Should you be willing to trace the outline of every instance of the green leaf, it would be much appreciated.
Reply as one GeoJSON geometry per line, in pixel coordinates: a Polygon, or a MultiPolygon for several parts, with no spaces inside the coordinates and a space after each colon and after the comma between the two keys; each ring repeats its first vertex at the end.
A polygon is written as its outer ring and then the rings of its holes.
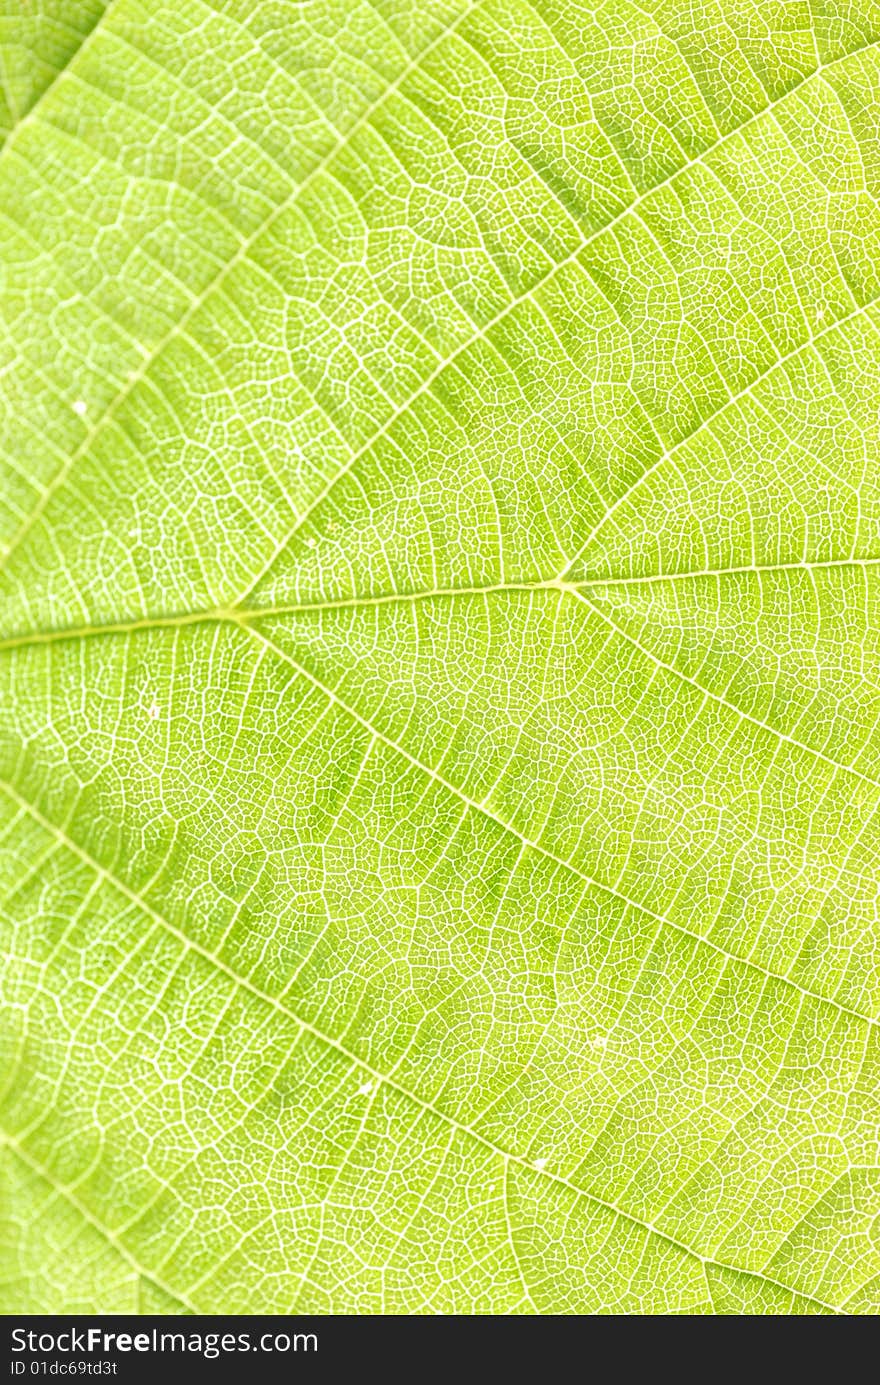
{"type": "Polygon", "coordinates": [[[6,1312],[870,1314],[880,1311],[880,875],[880,424],[880,6],[865,0],[618,0],[584,9],[558,0],[119,0],[61,5],[41,1],[0,10],[8,137],[0,158],[4,427],[0,460],[0,927],[3,935],[1,1304],[6,1312]]]}

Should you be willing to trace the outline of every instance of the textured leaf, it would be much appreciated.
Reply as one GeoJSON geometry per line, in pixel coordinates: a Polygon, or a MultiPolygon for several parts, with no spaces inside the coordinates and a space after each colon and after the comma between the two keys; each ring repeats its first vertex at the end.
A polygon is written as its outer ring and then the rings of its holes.
{"type": "Polygon", "coordinates": [[[880,7],[865,0],[618,0],[589,8],[558,0],[125,0],[32,4],[1,7],[8,138],[0,158],[4,424],[0,462],[0,881],[4,945],[2,1306],[8,1312],[871,1314],[880,1310],[880,875],[880,471],[880,123],[880,7]]]}

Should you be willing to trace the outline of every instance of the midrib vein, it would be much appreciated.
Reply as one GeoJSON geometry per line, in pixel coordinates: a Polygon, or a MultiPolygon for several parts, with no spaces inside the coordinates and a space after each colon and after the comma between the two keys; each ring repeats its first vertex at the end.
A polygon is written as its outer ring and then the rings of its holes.
{"type": "MultiPolygon", "coordinates": [[[[212,619],[233,619],[249,631],[250,634],[272,647],[274,653],[297,669],[328,697],[387,744],[470,806],[516,836],[527,846],[553,860],[596,888],[613,894],[632,907],[724,955],[795,989],[817,1001],[834,1007],[869,1024],[876,1022],[846,1007],[795,985],[789,979],[738,957],[583,874],[565,860],[522,835],[513,827],[495,816],[374,727],[353,708],[344,702],[307,669],[285,654],[260,633],[249,629],[247,621],[272,614],[283,614],[285,611],[332,609],[357,605],[380,605],[396,601],[414,601],[430,597],[488,594],[507,590],[537,590],[560,586],[556,581],[475,587],[271,608],[245,612],[213,611],[26,636],[0,643],[0,650],[66,638],[77,638],[100,633],[119,633],[162,626],[181,626],[212,619]]],[[[637,1226],[705,1265],[714,1265],[742,1276],[764,1281],[840,1315],[842,1311],[762,1274],[745,1271],[735,1266],[700,1255],[684,1244],[640,1219],[593,1195],[585,1192],[566,1179],[546,1170],[537,1171],[526,1159],[498,1147],[467,1125],[464,1125],[366,1063],[336,1040],[303,1020],[269,993],[257,987],[230,968],[218,958],[195,943],[80,847],[60,829],[8,784],[7,793],[102,878],[129,898],[143,911],[170,933],[185,947],[201,955],[238,985],[281,1012],[301,1029],[336,1051],[383,1084],[395,1089],[412,1103],[416,1104],[505,1160],[522,1166],[533,1176],[538,1174],[566,1187],[573,1195],[602,1207],[622,1220],[637,1226]]],[[[49,495],[62,484],[74,463],[87,449],[105,420],[146,373],[169,340],[173,339],[201,304],[230,271],[246,249],[332,160],[362,124],[366,123],[374,111],[421,62],[425,55],[448,35],[472,10],[465,11],[405,68],[347,134],[344,140],[334,147],[287,199],[284,199],[205,289],[202,294],[158,345],[123,391],[111,403],[79,448],[74,452],[49,487],[49,495]]],[[[854,50],[831,64],[821,65],[780,96],[704,151],[695,159],[677,169],[661,183],[643,193],[611,221],[584,240],[583,244],[568,258],[554,264],[526,293],[508,304],[498,316],[499,321],[520,302],[528,298],[565,264],[574,259],[591,240],[611,229],[617,222],[634,211],[639,203],[679,176],[689,168],[702,161],[712,150],[738,134],[825,69],[846,61],[862,49],[854,50]]],[[[139,1264],[112,1231],[110,1230],[77,1197],[74,1189],[60,1185],[12,1136],[6,1142],[25,1163],[74,1207],[140,1275],[155,1282],[168,1295],[197,1313],[198,1309],[185,1301],[180,1292],[164,1284],[150,1271],[139,1264]]],[[[680,577],[721,575],[709,572],[697,574],[659,574],[657,577],[596,579],[567,586],[566,589],[577,590],[581,587],[606,586],[616,582],[674,580],[680,577]]],[[[799,745],[810,754],[825,760],[847,773],[851,773],[880,788],[866,776],[825,756],[761,722],[755,723],[793,743],[799,745]]],[[[441,369],[495,325],[491,322],[456,350],[451,357],[439,363],[437,371],[416,392],[426,389],[441,369]]],[[[735,572],[784,570],[786,567],[843,566],[843,563],[781,564],[774,568],[745,567],[729,569],[735,572]]],[[[42,513],[47,497],[43,498],[17,537],[17,543],[42,513]]],[[[61,69],[34,105],[29,116],[43,100],[66,68],[61,69]]],[[[723,698],[718,698],[741,716],[757,721],[723,698]]],[[[656,660],[672,672],[687,678],[675,667],[656,660]]],[[[880,561],[877,559],[859,560],[863,566],[880,561]]],[[[413,401],[409,399],[398,412],[403,412],[413,401]]],[[[632,639],[615,625],[616,630],[626,639],[632,639]]],[[[699,688],[702,686],[692,679],[687,679],[699,688]]],[[[649,649],[642,651],[654,658],[649,649]]],[[[836,322],[825,330],[834,330],[836,322]]],[[[863,45],[864,48],[874,47],[874,44],[863,45]]]]}
{"type": "MultiPolygon", "coordinates": [[[[880,792],[880,782],[856,767],[840,761],[742,708],[722,694],[709,688],[677,666],[662,659],[622,627],[587,595],[589,588],[610,586],[605,580],[588,583],[571,583],[551,578],[545,581],[499,584],[483,587],[438,589],[399,597],[379,597],[301,605],[281,605],[246,611],[235,608],[225,608],[59,631],[13,638],[0,643],[0,654],[23,647],[50,644],[72,639],[133,633],[158,629],[176,629],[212,622],[226,622],[256,634],[252,622],[274,616],[362,606],[378,606],[408,601],[489,595],[507,592],[555,591],[572,595],[583,603],[622,639],[631,645],[657,666],[696,689],[743,720],[845,775],[852,777],[880,792]]],[[[279,657],[285,658],[329,695],[336,696],[312,674],[259,632],[261,637],[279,657]]],[[[397,743],[388,741],[428,773],[434,773],[397,743]]],[[[349,713],[363,719],[352,707],[336,698],[349,713]]],[[[376,731],[370,722],[364,721],[371,731],[376,731]]]]}
{"type": "MultiPolygon", "coordinates": [[[[637,211],[643,203],[707,158],[730,139],[741,134],[754,121],[768,114],[784,99],[783,95],[657,184],[647,189],[606,223],[584,237],[575,249],[551,265],[526,291],[511,297],[510,301],[480,328],[456,346],[389,415],[373,435],[360,445],[307,504],[246,589],[236,599],[235,605],[243,603],[266,578],[291,541],[339,484],[391,429],[396,423],[448,368],[458,368],[458,360],[524,303],[534,300],[537,293],[561,271],[578,260],[584,250],[637,211]]],[[[571,568],[583,557],[602,523],[643,481],[728,409],[747,397],[765,379],[827,336],[868,312],[880,301],[879,294],[859,304],[851,311],[829,322],[790,350],[769,360],[742,388],[729,395],[689,431],[667,446],[630,487],[603,515],[599,523],[559,576],[565,578],[571,568]]],[[[825,70],[821,67],[809,75],[794,91],[825,70]]],[[[853,54],[835,61],[843,62],[853,54]]]]}
{"type": "Polygon", "coordinates": [[[576,591],[680,582],[685,583],[707,579],[779,573],[807,573],[854,568],[870,570],[880,566],[880,557],[869,556],[811,561],[796,561],[664,572],[636,575],[602,575],[584,579],[540,578],[472,585],[461,585],[310,600],[283,602],[245,608],[233,605],[133,617],[119,620],[30,631],[0,639],[0,653],[27,646],[154,629],[173,628],[214,620],[250,621],[273,616],[319,613],[327,611],[414,604],[435,599],[448,599],[556,589],[576,591]]]}
{"type": "MultiPolygon", "coordinates": [[[[563,1176],[545,1168],[540,1169],[521,1155],[502,1148],[468,1125],[458,1120],[369,1063],[332,1036],[302,1018],[284,1002],[241,975],[208,949],[197,943],[150,905],[145,899],[96,859],[5,780],[0,780],[0,787],[24,810],[111,887],[123,894],[160,928],[175,938],[184,949],[198,955],[227,977],[230,981],[279,1013],[318,1042],[330,1048],[377,1082],[395,1091],[409,1102],[480,1145],[504,1163],[515,1163],[531,1175],[562,1187],[578,1199],[602,1208],[624,1222],[639,1228],[703,1265],[710,1265],[767,1283],[818,1305],[838,1315],[847,1315],[843,1310],[759,1272],[750,1270],[701,1254],[669,1234],[593,1193],[586,1192],[563,1176]]],[[[78,1199],[70,1185],[60,1185],[29,1157],[38,1172],[116,1245],[118,1237],[107,1231],[96,1214],[78,1199]]],[[[135,1268],[188,1307],[192,1307],[180,1292],[164,1285],[126,1251],[126,1258],[135,1268]]],[[[4,1135],[4,1139],[21,1154],[21,1148],[14,1136],[4,1135]]]]}
{"type": "Polygon", "coordinates": [[[596,575],[588,578],[566,578],[567,585],[580,588],[592,588],[613,586],[646,585],[667,582],[721,578],[744,575],[760,575],[766,573],[803,573],[852,568],[872,568],[880,564],[880,557],[869,556],[865,557],[852,556],[847,558],[837,558],[818,560],[793,560],[767,564],[753,563],[656,573],[596,575]]]}
{"type": "Polygon", "coordinates": [[[157,628],[173,628],[215,620],[242,622],[277,615],[365,606],[378,606],[440,598],[487,595],[506,592],[551,589],[558,585],[553,579],[442,588],[399,594],[383,594],[367,597],[343,598],[312,603],[282,603],[247,609],[229,606],[169,614],[165,616],[146,616],[122,621],[30,633],[0,641],[0,652],[37,643],[47,643],[110,634],[122,634],[157,628]]]}

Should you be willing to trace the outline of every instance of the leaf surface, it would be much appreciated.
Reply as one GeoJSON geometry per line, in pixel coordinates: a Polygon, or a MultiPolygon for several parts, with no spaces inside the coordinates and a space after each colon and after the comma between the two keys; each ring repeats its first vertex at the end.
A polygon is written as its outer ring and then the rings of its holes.
{"type": "Polygon", "coordinates": [[[0,452],[0,914],[4,951],[2,1304],[7,1312],[874,1314],[880,1307],[880,940],[878,912],[880,474],[878,470],[880,7],[862,0],[574,5],[548,0],[117,1],[59,7],[0,8],[9,133],[0,157],[4,424],[0,452]]]}

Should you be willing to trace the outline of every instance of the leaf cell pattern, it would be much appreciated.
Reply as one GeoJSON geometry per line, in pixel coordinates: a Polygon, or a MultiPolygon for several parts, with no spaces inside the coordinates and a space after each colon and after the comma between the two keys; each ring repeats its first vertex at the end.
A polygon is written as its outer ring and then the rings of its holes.
{"type": "Polygon", "coordinates": [[[3,250],[0,505],[0,926],[3,936],[1,1302],[5,1312],[872,1314],[880,1311],[880,470],[880,6],[867,0],[302,0],[5,0],[0,5],[0,235],[3,250]]]}

